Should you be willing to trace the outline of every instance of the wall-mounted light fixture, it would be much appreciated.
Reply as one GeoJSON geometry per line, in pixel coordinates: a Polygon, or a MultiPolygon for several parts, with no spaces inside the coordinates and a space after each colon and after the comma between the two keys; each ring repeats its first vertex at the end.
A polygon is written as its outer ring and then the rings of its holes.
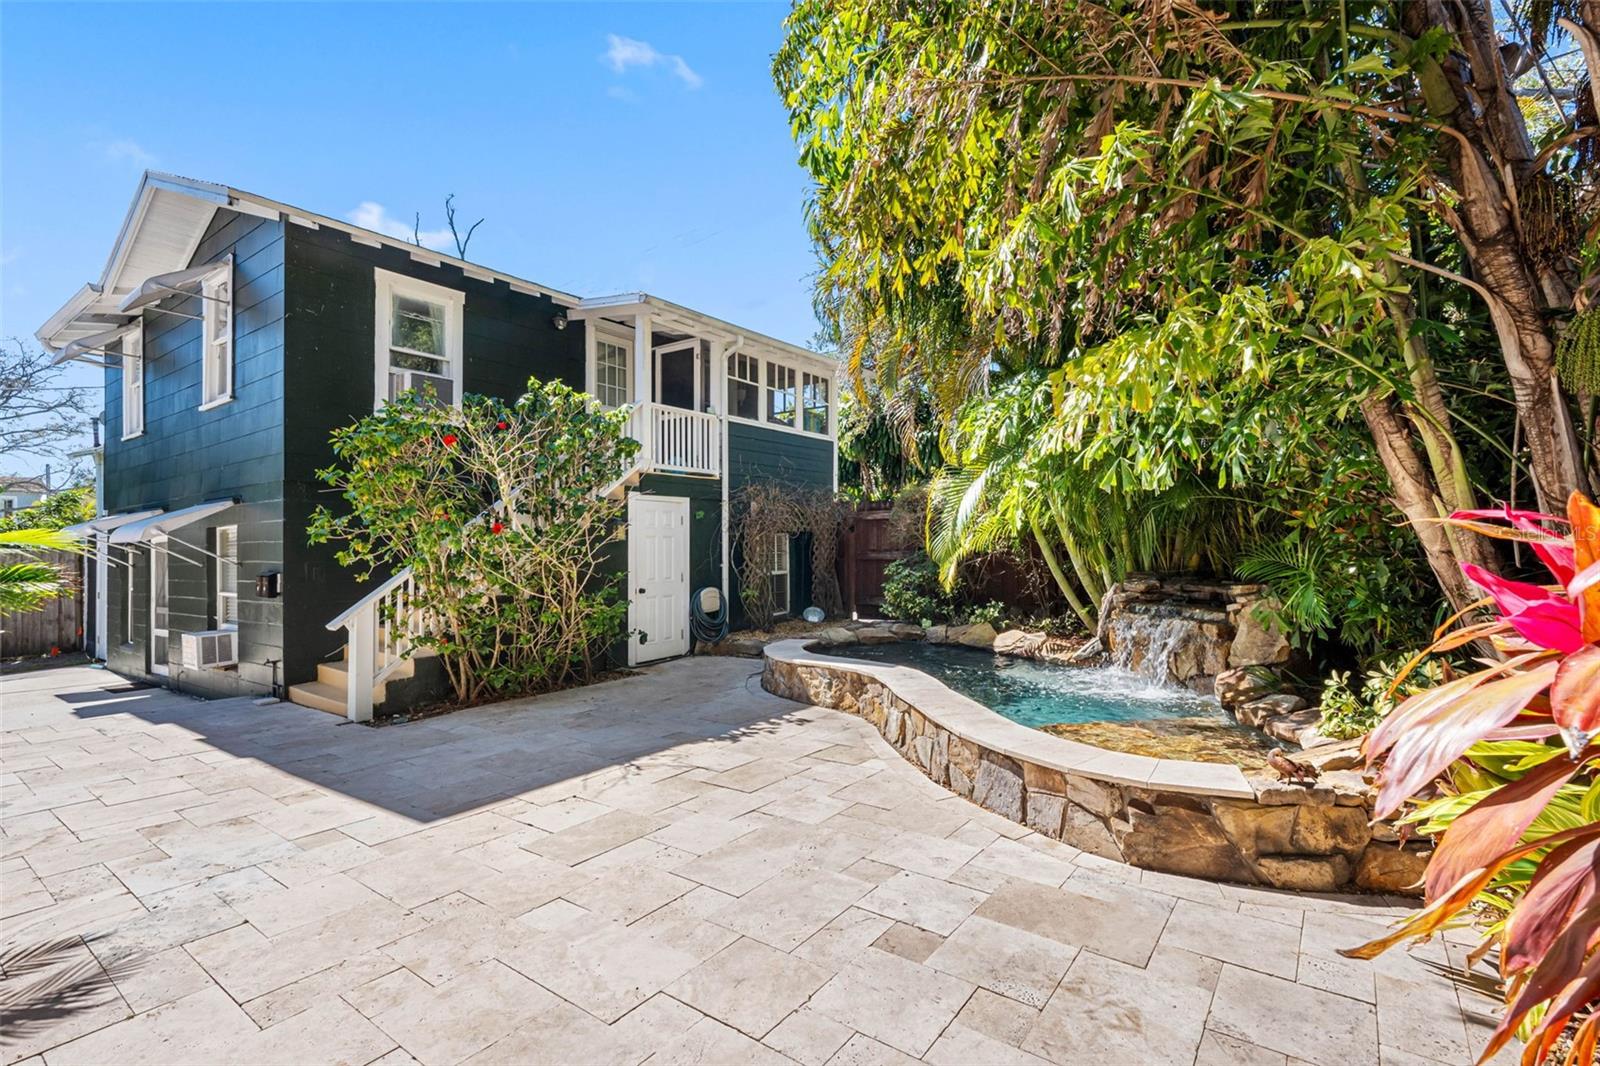
{"type": "Polygon", "coordinates": [[[564,312],[559,312],[551,318],[551,323],[557,331],[566,330],[568,323],[568,319],[564,312]]]}

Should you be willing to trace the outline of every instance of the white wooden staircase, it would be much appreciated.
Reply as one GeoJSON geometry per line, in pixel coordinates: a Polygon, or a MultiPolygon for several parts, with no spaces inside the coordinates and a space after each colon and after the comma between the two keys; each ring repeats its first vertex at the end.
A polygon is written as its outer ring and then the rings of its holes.
{"type": "MultiPolygon", "coordinates": [[[[348,643],[341,651],[341,657],[334,661],[319,663],[316,681],[289,686],[289,698],[292,703],[342,716],[348,715],[349,666],[347,657],[349,649],[348,643]]],[[[385,701],[389,682],[414,677],[416,660],[429,654],[419,651],[397,663],[394,669],[371,689],[370,698],[373,705],[380,705],[385,701]]]]}

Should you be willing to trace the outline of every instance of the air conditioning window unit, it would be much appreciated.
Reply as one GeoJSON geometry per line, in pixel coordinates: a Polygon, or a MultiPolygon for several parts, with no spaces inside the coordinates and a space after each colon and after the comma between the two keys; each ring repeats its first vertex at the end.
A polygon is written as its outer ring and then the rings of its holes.
{"type": "Polygon", "coordinates": [[[238,632],[232,628],[207,631],[187,632],[181,634],[181,666],[186,669],[217,669],[238,664],[238,632]]]}
{"type": "Polygon", "coordinates": [[[454,404],[454,383],[449,377],[415,370],[404,371],[392,369],[389,374],[389,399],[393,400],[402,392],[408,390],[416,390],[419,395],[426,395],[430,388],[436,396],[438,403],[447,406],[454,404]]]}

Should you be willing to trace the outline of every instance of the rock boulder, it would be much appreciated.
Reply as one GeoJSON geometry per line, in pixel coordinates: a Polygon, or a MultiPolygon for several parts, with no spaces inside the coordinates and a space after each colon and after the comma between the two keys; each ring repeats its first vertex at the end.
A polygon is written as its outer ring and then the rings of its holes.
{"type": "MultiPolygon", "coordinates": [[[[1237,705],[1233,708],[1236,717],[1240,723],[1253,727],[1261,728],[1270,720],[1299,712],[1306,708],[1307,704],[1303,698],[1289,693],[1277,693],[1260,697],[1237,705]]],[[[1308,724],[1315,725],[1315,720],[1308,724]]]]}
{"type": "Polygon", "coordinates": [[[1214,683],[1214,693],[1224,707],[1232,708],[1277,692],[1282,686],[1280,681],[1268,671],[1251,668],[1229,669],[1218,674],[1214,683]]]}

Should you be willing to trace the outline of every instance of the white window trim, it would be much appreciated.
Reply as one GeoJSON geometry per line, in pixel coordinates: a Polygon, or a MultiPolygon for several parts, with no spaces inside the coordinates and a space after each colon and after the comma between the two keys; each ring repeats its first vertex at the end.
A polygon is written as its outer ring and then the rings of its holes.
{"type": "Polygon", "coordinates": [[[235,398],[234,347],[236,320],[236,309],[233,261],[231,254],[219,265],[218,269],[203,279],[200,288],[203,306],[201,355],[202,385],[200,411],[206,411],[230,402],[235,398]],[[223,372],[226,380],[220,384],[220,391],[215,390],[210,380],[212,363],[211,356],[213,321],[219,306],[223,301],[214,295],[214,288],[225,282],[227,286],[228,330],[226,338],[223,372]]]}
{"type": "Polygon", "coordinates": [[[775,609],[773,613],[775,617],[784,617],[790,615],[792,608],[792,592],[791,565],[792,539],[790,534],[780,532],[774,534],[774,541],[772,547],[774,564],[781,560],[783,565],[781,570],[774,565],[769,573],[769,582],[780,576],[784,579],[784,603],[781,610],[775,609]]]}
{"type": "Polygon", "coordinates": [[[141,436],[145,430],[146,386],[143,323],[139,322],[124,333],[121,341],[122,397],[122,440],[126,441],[141,436]],[[137,392],[137,403],[132,402],[132,396],[137,392]],[[136,379],[137,390],[130,387],[136,379]]]}
{"type": "Polygon", "coordinates": [[[681,351],[689,351],[692,355],[692,387],[693,397],[691,410],[698,412],[702,410],[704,405],[701,395],[701,362],[700,339],[696,337],[691,337],[684,340],[668,342],[652,349],[653,378],[653,396],[657,403],[661,403],[661,375],[664,356],[681,351]]]}
{"type": "MultiPolygon", "coordinates": [[[[728,421],[789,433],[796,433],[813,440],[835,440],[837,428],[836,406],[838,402],[836,377],[831,371],[807,369],[813,364],[759,355],[745,350],[744,355],[755,361],[757,368],[760,412],[757,418],[747,418],[734,413],[731,404],[727,404],[726,417],[728,421]],[[767,367],[770,363],[790,368],[796,372],[796,400],[797,422],[792,426],[767,420],[768,394],[767,367]],[[805,430],[803,426],[803,381],[806,374],[828,382],[830,403],[827,431],[822,433],[805,430]]],[[[725,369],[723,375],[725,392],[734,378],[725,369]]],[[[735,348],[722,352],[725,359],[739,353],[740,349],[735,348]]]]}
{"type": "Polygon", "coordinates": [[[375,267],[374,374],[374,410],[380,409],[387,400],[390,350],[392,302],[397,294],[445,305],[445,356],[449,377],[454,385],[452,407],[461,408],[463,388],[463,332],[465,292],[375,267]]]}
{"type": "MultiPolygon", "coordinates": [[[[598,363],[598,344],[601,340],[624,349],[626,354],[625,373],[625,404],[634,402],[637,394],[634,378],[633,359],[634,343],[632,335],[619,328],[608,329],[594,321],[586,331],[586,392],[599,400],[598,363]]],[[[602,407],[613,409],[602,402],[602,407]]]]}
{"type": "Polygon", "coordinates": [[[216,557],[214,561],[217,589],[215,607],[218,629],[238,630],[237,613],[239,599],[237,583],[238,559],[238,529],[237,525],[215,527],[215,535],[216,557]],[[221,548],[225,531],[229,535],[234,553],[231,561],[235,572],[236,580],[231,590],[226,589],[223,582],[223,571],[224,557],[221,548]],[[231,599],[234,607],[234,621],[226,622],[223,607],[224,599],[231,599]]]}
{"type": "Polygon", "coordinates": [[[759,420],[747,419],[735,413],[731,395],[734,383],[738,383],[755,387],[758,414],[764,401],[764,386],[762,376],[764,372],[764,362],[761,357],[752,353],[732,349],[723,353],[723,366],[724,394],[722,398],[729,418],[736,421],[759,424],[759,420]],[[727,366],[741,358],[753,365],[754,380],[736,376],[727,366]]]}
{"type": "Polygon", "coordinates": [[[799,372],[798,401],[797,408],[799,415],[797,425],[810,436],[821,438],[830,438],[832,429],[834,400],[833,392],[834,388],[830,375],[816,374],[802,367],[799,372]],[[808,383],[823,382],[827,391],[827,397],[824,408],[824,428],[820,433],[805,428],[807,413],[806,391],[808,383]]]}

